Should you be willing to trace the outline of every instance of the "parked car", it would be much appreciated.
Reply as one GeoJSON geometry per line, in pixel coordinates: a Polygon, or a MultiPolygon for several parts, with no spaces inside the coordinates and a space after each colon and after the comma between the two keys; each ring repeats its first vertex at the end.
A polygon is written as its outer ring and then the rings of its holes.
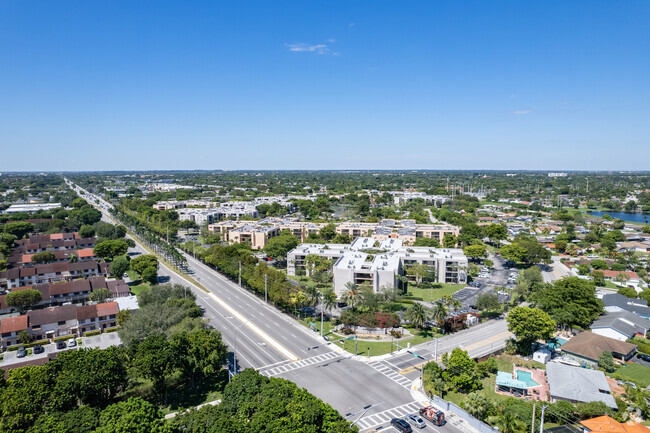
{"type": "Polygon", "coordinates": [[[410,425],[404,420],[399,418],[394,418],[391,420],[391,424],[393,428],[402,433],[412,433],[412,429],[410,425]]]}
{"type": "Polygon", "coordinates": [[[68,341],[67,346],[70,347],[75,347],[77,344],[76,340],[73,338],[69,340],[68,341]]]}
{"type": "Polygon", "coordinates": [[[423,419],[419,416],[415,414],[408,414],[405,418],[405,420],[409,422],[409,424],[421,429],[426,427],[426,425],[423,419]]]}
{"type": "Polygon", "coordinates": [[[642,353],[638,353],[637,355],[637,359],[638,358],[645,361],[650,362],[650,355],[642,353]]]}
{"type": "Polygon", "coordinates": [[[46,350],[40,345],[35,345],[33,348],[33,353],[35,354],[39,354],[44,352],[46,350]]]}
{"type": "Polygon", "coordinates": [[[27,352],[25,348],[24,347],[20,347],[17,352],[17,358],[22,358],[26,356],[27,354],[27,352]]]}
{"type": "Polygon", "coordinates": [[[63,341],[58,341],[56,344],[56,348],[59,350],[67,348],[66,347],[66,343],[63,341]]]}

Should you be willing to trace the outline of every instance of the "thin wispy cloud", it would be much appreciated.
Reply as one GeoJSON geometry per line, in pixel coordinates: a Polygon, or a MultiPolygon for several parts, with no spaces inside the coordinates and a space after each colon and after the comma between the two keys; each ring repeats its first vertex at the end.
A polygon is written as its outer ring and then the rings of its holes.
{"type": "Polygon", "coordinates": [[[530,110],[516,110],[512,112],[512,114],[517,115],[526,115],[532,113],[532,111],[530,110]]]}
{"type": "MultiPolygon", "coordinates": [[[[291,43],[293,44],[286,43],[284,45],[288,47],[289,51],[296,52],[307,52],[316,53],[320,55],[325,55],[340,56],[340,52],[332,51],[328,45],[323,43],[319,44],[310,44],[300,42],[302,43],[291,43]]],[[[330,44],[334,44],[337,40],[331,38],[326,41],[330,44]]]]}
{"type": "Polygon", "coordinates": [[[315,52],[321,55],[330,53],[330,51],[326,44],[314,44],[312,45],[304,43],[296,43],[294,44],[285,44],[289,49],[289,51],[298,52],[315,52]]]}

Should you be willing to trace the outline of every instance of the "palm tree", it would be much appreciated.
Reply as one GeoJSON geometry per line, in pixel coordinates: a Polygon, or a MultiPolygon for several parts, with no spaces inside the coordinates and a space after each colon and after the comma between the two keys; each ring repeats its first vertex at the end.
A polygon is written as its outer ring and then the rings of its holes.
{"type": "Polygon", "coordinates": [[[336,304],[337,300],[337,296],[333,290],[329,290],[324,293],[323,293],[322,297],[323,307],[329,311],[331,316],[332,307],[333,308],[336,304]]]}
{"type": "Polygon", "coordinates": [[[431,311],[431,318],[436,321],[437,327],[441,328],[448,313],[448,309],[446,305],[441,301],[437,301],[434,305],[431,311]]]}
{"type": "Polygon", "coordinates": [[[497,426],[502,433],[523,433],[526,428],[526,424],[510,412],[506,412],[501,415],[489,417],[488,422],[497,426]]]}
{"type": "Polygon", "coordinates": [[[314,286],[308,286],[304,291],[305,296],[310,306],[313,304],[313,307],[317,305],[321,299],[321,294],[319,290],[314,286]]]}
{"type": "Polygon", "coordinates": [[[341,297],[341,300],[352,307],[354,309],[355,305],[356,305],[362,301],[363,296],[360,289],[356,284],[352,282],[345,283],[345,291],[341,297]]]}
{"type": "Polygon", "coordinates": [[[415,303],[408,309],[405,315],[405,318],[410,321],[412,325],[416,327],[417,329],[421,328],[424,323],[428,320],[429,316],[429,312],[423,305],[419,303],[415,303]]]}

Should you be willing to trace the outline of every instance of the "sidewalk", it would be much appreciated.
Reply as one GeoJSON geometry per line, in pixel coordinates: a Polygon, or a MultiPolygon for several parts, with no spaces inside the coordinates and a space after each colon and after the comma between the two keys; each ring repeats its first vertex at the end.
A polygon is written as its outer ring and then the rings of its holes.
{"type": "Polygon", "coordinates": [[[456,414],[445,409],[434,403],[424,392],[422,388],[421,379],[419,378],[414,380],[410,388],[412,398],[423,406],[432,406],[439,410],[445,412],[445,420],[451,425],[466,433],[482,433],[470,425],[462,418],[456,414]]]}

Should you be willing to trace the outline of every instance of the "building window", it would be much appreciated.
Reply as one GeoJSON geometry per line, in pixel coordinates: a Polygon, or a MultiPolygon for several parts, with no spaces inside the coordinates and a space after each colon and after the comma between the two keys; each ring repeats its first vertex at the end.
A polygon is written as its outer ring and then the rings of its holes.
{"type": "Polygon", "coordinates": [[[59,321],[57,324],[60,326],[65,325],[66,321],[59,321]]]}

